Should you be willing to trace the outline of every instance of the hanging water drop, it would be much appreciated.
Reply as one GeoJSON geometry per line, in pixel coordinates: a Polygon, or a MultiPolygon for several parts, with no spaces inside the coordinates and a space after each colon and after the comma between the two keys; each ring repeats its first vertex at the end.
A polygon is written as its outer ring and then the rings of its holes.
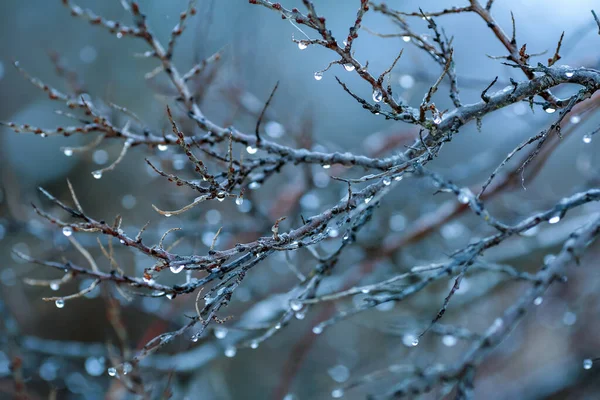
{"type": "Polygon", "coordinates": [[[248,187],[252,190],[258,189],[261,185],[259,182],[253,181],[255,182],[251,182],[248,187]]]}
{"type": "Polygon", "coordinates": [[[298,48],[301,50],[305,50],[308,46],[308,44],[307,43],[303,41],[299,41],[298,44],[298,48]]]}
{"type": "Polygon", "coordinates": [[[361,288],[361,293],[366,294],[370,293],[370,289],[368,288],[363,288],[362,290],[361,288]]]}
{"type": "Polygon", "coordinates": [[[60,309],[64,308],[65,302],[64,304],[64,300],[60,299],[56,300],[55,303],[56,307],[60,309]]]}
{"type": "Polygon", "coordinates": [[[226,327],[218,326],[217,328],[216,326],[213,332],[216,338],[219,339],[223,339],[227,336],[228,332],[228,330],[226,327]]]}
{"type": "Polygon", "coordinates": [[[259,345],[259,342],[255,340],[253,340],[250,345],[251,348],[253,349],[257,349],[259,345]]]}
{"type": "Polygon", "coordinates": [[[567,78],[570,78],[574,76],[574,72],[566,72],[565,75],[567,78]]]}
{"type": "Polygon", "coordinates": [[[109,367],[107,371],[109,376],[113,377],[116,376],[116,368],[112,367],[109,367]]]}
{"type": "Polygon", "coordinates": [[[54,282],[53,281],[50,285],[50,289],[54,291],[55,291],[59,290],[60,286],[58,283],[54,282]]]}
{"type": "Polygon", "coordinates": [[[343,397],[344,393],[343,389],[339,388],[338,389],[334,389],[331,393],[332,398],[339,398],[343,397]]]}
{"type": "Polygon", "coordinates": [[[194,334],[191,338],[191,341],[195,343],[198,342],[199,338],[198,335],[194,334]]]}
{"type": "Polygon", "coordinates": [[[63,149],[63,152],[65,156],[69,157],[73,155],[73,150],[70,148],[68,147],[63,149]]]}
{"type": "Polygon", "coordinates": [[[344,69],[349,72],[351,72],[355,70],[355,66],[349,63],[348,64],[344,64],[344,69]]]}
{"type": "Polygon", "coordinates": [[[560,215],[554,215],[547,221],[551,224],[555,224],[559,222],[561,218],[560,215]]]}
{"type": "Polygon", "coordinates": [[[319,71],[318,71],[314,73],[314,79],[318,81],[322,80],[323,76],[323,72],[319,71]]]}
{"type": "Polygon", "coordinates": [[[303,304],[300,300],[296,299],[294,299],[290,301],[290,308],[294,311],[296,312],[301,310],[303,308],[303,304]]]}
{"type": "Polygon", "coordinates": [[[98,170],[92,172],[92,176],[96,179],[101,179],[102,177],[102,171],[98,170]]]}
{"type": "Polygon", "coordinates": [[[165,213],[164,216],[166,217],[170,217],[173,215],[170,213],[165,213]]]}
{"type": "Polygon", "coordinates": [[[257,151],[258,149],[251,146],[247,146],[246,149],[246,150],[249,154],[253,154],[257,153],[257,151]]]}
{"type": "Polygon", "coordinates": [[[73,231],[71,227],[67,226],[65,226],[64,228],[63,226],[62,232],[64,236],[69,237],[72,235],[73,231]]]}
{"type": "Polygon", "coordinates": [[[122,370],[123,370],[123,374],[126,375],[132,371],[133,369],[133,367],[131,363],[127,362],[126,361],[123,365],[122,370]]]}
{"type": "Polygon", "coordinates": [[[170,266],[170,271],[175,274],[177,274],[181,272],[185,267],[185,265],[181,264],[183,265],[173,266],[175,265],[170,266]]]}
{"type": "Polygon", "coordinates": [[[232,346],[228,346],[225,350],[224,354],[225,354],[226,357],[231,358],[235,356],[237,352],[237,351],[236,347],[232,346]]]}
{"type": "Polygon", "coordinates": [[[439,125],[442,121],[442,119],[440,115],[435,115],[433,119],[433,123],[437,125],[439,125]]]}
{"type": "Polygon", "coordinates": [[[317,335],[321,334],[323,331],[323,327],[319,325],[317,325],[312,328],[312,332],[317,335]]]}
{"type": "Polygon", "coordinates": [[[328,164],[324,165],[323,166],[324,169],[328,169],[332,166],[328,164]]]}
{"type": "Polygon", "coordinates": [[[163,152],[167,150],[168,148],[169,147],[165,144],[159,144],[157,147],[159,151],[163,152]]]}
{"type": "Polygon", "coordinates": [[[556,112],[556,109],[552,107],[547,107],[545,110],[546,113],[552,114],[552,113],[556,112]]]}
{"type": "Polygon", "coordinates": [[[367,204],[374,198],[372,196],[368,196],[370,197],[366,197],[364,200],[364,203],[367,204]]]}
{"type": "Polygon", "coordinates": [[[166,296],[169,300],[173,300],[171,299],[175,298],[176,295],[173,293],[167,293],[166,296]]]}
{"type": "Polygon", "coordinates": [[[236,205],[240,206],[242,205],[244,200],[242,196],[238,196],[240,197],[237,197],[235,201],[236,205]]]}
{"type": "Polygon", "coordinates": [[[383,184],[386,186],[389,186],[391,183],[391,179],[389,177],[385,177],[383,180],[383,184]]]}
{"type": "Polygon", "coordinates": [[[404,42],[409,42],[411,39],[411,37],[409,36],[403,36],[402,39],[404,42]]]}
{"type": "Polygon", "coordinates": [[[593,365],[593,361],[590,359],[584,359],[583,362],[583,367],[586,371],[587,370],[591,369],[593,365]]]}
{"type": "Polygon", "coordinates": [[[582,143],[588,144],[592,142],[592,135],[588,134],[587,134],[585,136],[584,134],[582,141],[584,142],[582,143]]]}
{"type": "Polygon", "coordinates": [[[542,304],[543,300],[543,298],[539,296],[534,299],[533,304],[537,306],[542,304]]]}
{"type": "Polygon", "coordinates": [[[444,335],[442,338],[442,342],[445,346],[449,347],[453,347],[457,343],[457,339],[455,336],[451,335],[444,335]]]}
{"type": "Polygon", "coordinates": [[[377,103],[381,102],[383,98],[383,95],[381,90],[377,88],[373,91],[372,95],[373,101],[377,103]]]}
{"type": "Polygon", "coordinates": [[[419,339],[417,338],[415,338],[411,343],[412,346],[415,347],[419,344],[419,339]]]}
{"type": "Polygon", "coordinates": [[[458,197],[458,201],[462,204],[467,204],[470,202],[471,194],[470,190],[465,188],[459,191],[458,197]]]}

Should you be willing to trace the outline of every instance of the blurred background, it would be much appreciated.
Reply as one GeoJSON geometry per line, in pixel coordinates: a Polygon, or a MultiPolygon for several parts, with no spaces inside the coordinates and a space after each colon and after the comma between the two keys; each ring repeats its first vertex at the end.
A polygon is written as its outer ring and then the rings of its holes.
{"type": "MultiPolygon", "coordinates": [[[[18,133],[0,126],[0,350],[0,398],[13,396],[9,360],[20,355],[30,398],[88,399],[129,398],[127,392],[105,372],[117,339],[106,317],[106,304],[98,289],[60,309],[40,298],[74,293],[91,283],[79,278],[57,289],[26,285],[23,278],[58,279],[61,274],[15,257],[13,250],[46,260],[86,262],[59,229],[34,214],[31,204],[59,213],[37,190],[38,185],[68,202],[67,178],[71,181],[86,213],[99,220],[111,221],[120,213],[125,231],[133,235],[149,220],[148,239],[157,241],[167,228],[182,227],[178,252],[205,254],[220,226],[224,227],[215,246],[223,249],[268,231],[274,220],[288,214],[285,230],[297,225],[300,215],[317,215],[346,194],[346,185],[330,180],[332,175],[362,176],[366,171],[289,165],[238,206],[232,201],[198,207],[186,215],[165,219],[152,210],[151,204],[169,210],[191,202],[196,194],[171,184],[147,167],[146,157],[167,171],[191,177],[193,172],[181,150],[134,147],[117,167],[95,180],[91,173],[112,163],[121,151],[122,141],[106,140],[90,150],[66,156],[64,149],[91,144],[96,136],[48,137],[18,133]]],[[[275,255],[251,272],[226,310],[228,333],[210,331],[195,344],[186,336],[147,361],[143,377],[153,384],[153,399],[169,385],[176,399],[326,399],[339,387],[392,364],[427,365],[459,359],[469,343],[429,334],[417,348],[410,345],[415,334],[435,315],[449,289],[446,281],[398,304],[391,304],[342,322],[316,337],[311,327],[330,311],[347,309],[362,300],[359,296],[329,305],[315,306],[257,349],[233,349],[236,341],[254,336],[255,330],[274,320],[298,280],[286,265],[289,261],[306,274],[316,263],[307,250],[288,255],[275,255]]],[[[279,88],[269,109],[265,129],[270,140],[297,147],[385,156],[402,151],[416,136],[415,128],[368,113],[334,81],[337,75],[356,93],[370,100],[371,90],[358,76],[335,64],[317,81],[313,75],[336,59],[331,51],[313,46],[301,51],[291,39],[304,37],[297,28],[271,11],[242,0],[198,1],[198,15],[191,19],[175,51],[174,61],[182,72],[220,50],[223,58],[196,80],[201,109],[213,121],[253,133],[256,117],[278,80],[279,88]]],[[[148,50],[139,39],[119,38],[70,15],[58,0],[4,0],[0,12],[0,121],[51,128],[75,123],[54,111],[67,109],[27,81],[12,65],[14,59],[30,74],[65,92],[72,82],[98,104],[113,102],[132,111],[156,132],[169,130],[165,107],[174,104],[174,93],[163,76],[144,78],[158,63],[136,55],[148,50]],[[63,78],[58,64],[78,73],[63,78]]],[[[476,394],[485,399],[596,399],[600,390],[597,369],[582,369],[582,359],[600,357],[599,289],[598,245],[569,274],[568,285],[557,285],[476,373],[476,394]]],[[[474,216],[466,215],[445,223],[426,237],[410,242],[388,257],[376,257],[381,245],[401,238],[419,218],[435,212],[445,200],[427,180],[409,179],[387,196],[354,245],[347,250],[319,293],[337,290],[371,258],[376,260],[360,284],[377,282],[419,265],[435,262],[490,231],[474,216]]],[[[515,222],[597,182],[599,139],[585,144],[582,136],[598,126],[597,100],[582,115],[569,121],[569,131],[549,156],[538,175],[489,201],[492,212],[506,222],[515,222]]],[[[497,22],[510,33],[510,11],[515,15],[518,43],[533,53],[549,52],[531,62],[543,62],[554,53],[559,36],[565,30],[560,65],[600,67],[599,36],[590,11],[595,1],[497,1],[492,10],[497,22]]],[[[463,186],[480,184],[516,145],[550,125],[557,117],[518,103],[485,117],[480,130],[472,123],[463,128],[428,167],[463,186]]],[[[507,52],[477,15],[459,14],[435,19],[452,41],[462,103],[479,102],[481,91],[498,75],[495,91],[525,76],[486,55],[503,56],[507,52]]],[[[427,54],[398,37],[384,39],[362,30],[354,43],[355,57],[377,75],[388,67],[402,48],[405,52],[392,73],[393,91],[415,107],[441,72],[427,54]]],[[[526,287],[494,273],[469,276],[442,321],[482,332],[526,287]]],[[[488,252],[485,259],[536,272],[548,256],[558,251],[567,235],[600,210],[592,203],[570,213],[560,224],[549,226],[488,252]]],[[[129,301],[117,292],[131,348],[135,349],[162,332],[179,328],[194,311],[194,295],[169,300],[143,297],[129,301]]],[[[140,4],[154,33],[165,43],[188,1],[141,0],[140,4]]],[[[346,36],[360,2],[316,1],[315,5],[339,41],[346,36]]],[[[345,392],[344,398],[364,398],[366,394],[382,392],[404,376],[394,372],[345,392]]],[[[132,20],[118,1],[79,1],[102,16],[130,24],[132,20]]],[[[138,276],[152,261],[129,249],[119,249],[116,256],[122,269],[138,276]]],[[[378,33],[395,33],[397,28],[380,14],[368,11],[362,26],[378,33]]],[[[110,270],[92,234],[77,234],[77,239],[95,256],[101,269],[110,270]]],[[[460,2],[430,0],[417,4],[426,11],[465,5],[460,2]]],[[[440,110],[452,108],[445,83],[433,99],[440,110]]],[[[413,3],[389,1],[389,8],[417,12],[413,3]]],[[[428,35],[427,26],[419,18],[411,20],[414,30],[428,35]]],[[[316,246],[323,253],[335,248],[337,237],[316,246]]],[[[302,9],[301,0],[281,1],[285,7],[302,9]]],[[[555,90],[560,97],[575,92],[571,86],[555,90]]],[[[443,387],[422,398],[443,398],[443,387]]],[[[112,110],[113,123],[123,125],[126,120],[112,110]]],[[[164,282],[174,284],[183,276],[170,276],[164,282]]],[[[313,39],[316,34],[301,27],[313,39]]]]}

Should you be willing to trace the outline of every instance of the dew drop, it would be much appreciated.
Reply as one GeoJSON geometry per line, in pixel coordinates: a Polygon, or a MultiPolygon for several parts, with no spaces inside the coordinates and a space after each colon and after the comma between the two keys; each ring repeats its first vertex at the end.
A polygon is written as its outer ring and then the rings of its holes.
{"type": "Polygon", "coordinates": [[[457,339],[455,336],[451,335],[444,335],[442,338],[442,342],[445,346],[449,347],[453,347],[457,343],[457,339]]]}
{"type": "Polygon", "coordinates": [[[170,217],[173,215],[170,213],[165,213],[164,216],[166,217],[170,217]]]}
{"type": "Polygon", "coordinates": [[[378,88],[374,90],[372,94],[373,101],[377,103],[381,102],[383,98],[383,95],[380,89],[379,90],[378,88]]]}
{"type": "Polygon", "coordinates": [[[554,215],[556,216],[553,216],[547,221],[551,224],[555,224],[559,222],[561,218],[559,215],[554,215]]]}
{"type": "Polygon", "coordinates": [[[119,31],[116,35],[117,39],[121,39],[123,36],[124,35],[120,32],[119,31]]]}
{"type": "Polygon", "coordinates": [[[338,389],[334,389],[331,393],[332,398],[342,398],[344,394],[344,393],[343,389],[339,388],[338,389]]]}
{"type": "Polygon", "coordinates": [[[383,180],[383,184],[386,186],[389,186],[391,183],[391,179],[389,177],[385,177],[383,180]]]}
{"type": "Polygon", "coordinates": [[[159,151],[163,152],[167,150],[168,148],[168,146],[164,144],[159,144],[157,147],[159,151]]]}
{"type": "Polygon", "coordinates": [[[246,149],[246,151],[250,154],[256,154],[257,152],[257,148],[255,148],[251,146],[247,146],[246,149]]]}
{"type": "Polygon", "coordinates": [[[551,107],[547,107],[545,110],[546,113],[551,114],[557,111],[556,110],[556,109],[551,107]]]}
{"type": "Polygon", "coordinates": [[[60,309],[64,308],[65,305],[64,300],[60,299],[56,300],[55,303],[56,307],[60,309]]]}
{"type": "Polygon", "coordinates": [[[73,234],[73,231],[71,227],[67,226],[65,226],[64,228],[63,226],[62,232],[64,236],[69,237],[73,234]]]}
{"type": "Polygon", "coordinates": [[[232,346],[228,346],[225,350],[224,354],[225,354],[226,357],[231,358],[235,356],[237,352],[237,351],[236,347],[232,346]]]}
{"type": "Polygon", "coordinates": [[[191,338],[191,341],[195,343],[198,342],[199,338],[198,335],[194,334],[191,338]]]}
{"type": "Polygon", "coordinates": [[[537,306],[542,304],[543,300],[543,298],[538,296],[534,299],[533,304],[537,306]]]}
{"type": "Polygon", "coordinates": [[[349,63],[348,64],[344,64],[344,69],[349,72],[351,72],[355,70],[355,66],[349,63]]]}
{"type": "Polygon", "coordinates": [[[258,341],[254,340],[253,340],[250,345],[250,346],[252,349],[256,349],[260,346],[259,345],[258,341]]]}
{"type": "Polygon", "coordinates": [[[281,323],[277,323],[274,328],[277,330],[280,330],[282,326],[281,323]]]}
{"type": "Polygon", "coordinates": [[[371,196],[370,197],[366,197],[364,200],[364,203],[367,204],[374,198],[371,196]]]}
{"type": "Polygon", "coordinates": [[[185,265],[181,264],[183,265],[174,266],[170,266],[170,271],[175,274],[177,274],[181,272],[185,267],[185,265]]]}
{"type": "Polygon", "coordinates": [[[314,73],[314,79],[318,81],[322,80],[323,76],[323,72],[319,71],[318,71],[314,73]]]}
{"type": "Polygon", "coordinates": [[[303,304],[300,300],[296,299],[294,299],[290,301],[290,308],[294,311],[296,312],[301,310],[303,308],[303,304]]]}
{"type": "Polygon", "coordinates": [[[312,332],[317,335],[321,334],[323,331],[323,327],[319,325],[312,327],[312,332]]]}
{"type": "Polygon", "coordinates": [[[295,314],[295,318],[299,320],[303,320],[305,318],[306,314],[303,312],[298,312],[295,314]]]}
{"type": "Polygon", "coordinates": [[[102,172],[99,170],[92,172],[92,176],[96,179],[101,179],[102,177],[102,172]]]}
{"type": "Polygon", "coordinates": [[[123,370],[123,374],[126,375],[132,371],[133,369],[133,367],[131,363],[127,362],[126,361],[123,365],[122,370],[123,370]]]}
{"type": "Polygon", "coordinates": [[[574,76],[574,72],[566,72],[565,75],[567,78],[570,78],[574,76]]]}
{"type": "Polygon", "coordinates": [[[582,141],[584,142],[582,143],[588,144],[592,142],[592,135],[588,134],[587,134],[585,136],[584,134],[582,141]]]}
{"type": "Polygon", "coordinates": [[[298,48],[301,50],[305,50],[308,46],[308,44],[307,43],[303,41],[299,41],[298,44],[298,48]]]}
{"type": "Polygon", "coordinates": [[[586,371],[587,370],[591,369],[593,365],[593,361],[590,359],[584,359],[583,362],[583,367],[586,371]]]}
{"type": "Polygon", "coordinates": [[[410,36],[403,36],[402,39],[404,42],[409,42],[411,40],[410,36]]]}
{"type": "Polygon", "coordinates": [[[361,289],[361,293],[366,294],[370,293],[370,289],[366,288],[362,288],[364,289],[361,289]]]}
{"type": "Polygon", "coordinates": [[[58,283],[52,282],[50,285],[50,289],[54,291],[55,291],[59,290],[60,286],[58,283]]]}
{"type": "Polygon", "coordinates": [[[412,341],[411,345],[414,347],[415,347],[419,344],[419,340],[420,339],[416,338],[412,341]]]}
{"type": "Polygon", "coordinates": [[[107,371],[109,376],[113,377],[116,376],[116,368],[112,367],[109,367],[107,371]]]}
{"type": "Polygon", "coordinates": [[[173,300],[171,299],[175,298],[175,294],[173,293],[167,293],[166,296],[169,300],[173,300]]]}
{"type": "Polygon", "coordinates": [[[240,197],[237,197],[235,201],[236,205],[240,206],[242,205],[244,200],[243,197],[239,196],[240,197]]]}
{"type": "Polygon", "coordinates": [[[257,189],[262,185],[258,182],[254,181],[255,182],[251,182],[248,186],[251,190],[255,190],[257,189]]]}
{"type": "Polygon", "coordinates": [[[470,202],[471,194],[470,190],[468,189],[461,189],[458,195],[458,201],[462,204],[467,204],[470,202]]]}
{"type": "Polygon", "coordinates": [[[393,180],[397,181],[401,181],[403,178],[403,176],[397,176],[393,178],[395,179],[393,180]]]}
{"type": "Polygon", "coordinates": [[[73,155],[73,150],[70,148],[68,147],[63,149],[63,152],[65,156],[69,157],[73,155]]]}
{"type": "Polygon", "coordinates": [[[219,339],[223,339],[227,336],[228,332],[228,330],[226,327],[218,326],[219,327],[215,327],[214,332],[213,332],[216,338],[219,339]]]}

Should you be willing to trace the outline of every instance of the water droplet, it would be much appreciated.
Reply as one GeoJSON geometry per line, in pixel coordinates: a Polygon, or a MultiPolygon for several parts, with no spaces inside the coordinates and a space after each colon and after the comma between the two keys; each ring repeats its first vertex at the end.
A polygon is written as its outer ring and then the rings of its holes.
{"type": "Polygon", "coordinates": [[[367,204],[374,198],[372,196],[368,196],[370,197],[366,197],[364,200],[364,203],[367,204]]]}
{"type": "Polygon", "coordinates": [[[242,205],[244,200],[242,196],[238,196],[235,201],[236,205],[240,206],[242,205]]]}
{"type": "Polygon", "coordinates": [[[312,328],[312,332],[317,335],[321,334],[323,331],[323,327],[319,325],[317,325],[312,328]]]}
{"type": "Polygon", "coordinates": [[[583,367],[586,371],[587,370],[591,369],[593,365],[593,361],[590,359],[584,359],[583,362],[583,367]]]}
{"type": "Polygon", "coordinates": [[[381,102],[383,98],[383,95],[380,89],[376,88],[373,92],[372,95],[373,101],[377,103],[381,102]]]}
{"type": "Polygon", "coordinates": [[[224,201],[226,197],[226,193],[225,192],[221,192],[217,194],[217,200],[220,202],[224,201]]]}
{"type": "Polygon", "coordinates": [[[397,176],[393,178],[395,179],[393,180],[397,181],[401,181],[403,178],[403,176],[397,176]]]}
{"type": "Polygon", "coordinates": [[[163,152],[167,150],[168,148],[169,147],[165,144],[159,144],[157,147],[159,151],[163,152]]]}
{"type": "Polygon", "coordinates": [[[247,146],[246,149],[246,150],[249,154],[253,154],[257,153],[257,148],[255,148],[251,146],[247,146]]]}
{"type": "Polygon", "coordinates": [[[332,166],[327,164],[322,166],[324,167],[322,168],[327,169],[328,169],[332,166]]]}
{"type": "Polygon", "coordinates": [[[71,227],[67,226],[65,226],[64,228],[63,226],[62,232],[64,236],[69,237],[73,234],[73,231],[71,227]]]}
{"type": "Polygon", "coordinates": [[[235,356],[237,352],[237,351],[236,347],[232,346],[228,346],[225,350],[224,354],[225,354],[226,357],[231,358],[235,356]]]}
{"type": "Polygon", "coordinates": [[[274,328],[277,330],[280,330],[281,329],[282,325],[281,323],[277,323],[274,328]]]}
{"type": "Polygon", "coordinates": [[[298,48],[301,50],[305,50],[308,46],[308,44],[307,43],[303,41],[299,41],[298,44],[298,48]]]}
{"type": "Polygon", "coordinates": [[[117,39],[121,39],[123,37],[123,33],[122,32],[118,32],[116,35],[117,39]]]}
{"type": "Polygon", "coordinates": [[[351,72],[355,70],[355,66],[349,63],[348,64],[344,64],[344,69],[349,72],[351,72]]]}
{"type": "Polygon", "coordinates": [[[543,300],[543,298],[539,296],[534,299],[533,304],[537,306],[541,304],[542,304],[543,300]]]}
{"type": "Polygon", "coordinates": [[[409,36],[403,36],[402,39],[404,42],[409,42],[411,39],[411,37],[409,36]]]}
{"type": "Polygon", "coordinates": [[[577,115],[573,115],[572,117],[571,115],[570,122],[573,124],[579,124],[577,123],[581,122],[581,117],[577,115]]]}
{"type": "Polygon", "coordinates": [[[391,183],[391,179],[389,177],[385,177],[383,180],[383,184],[386,186],[389,186],[391,183]]]}
{"type": "Polygon", "coordinates": [[[545,110],[546,113],[552,114],[552,113],[556,112],[556,109],[552,107],[547,107],[545,110]]]}
{"type": "Polygon", "coordinates": [[[362,288],[364,289],[361,289],[361,293],[366,294],[370,293],[370,289],[366,288],[362,288]]]}
{"type": "Polygon", "coordinates": [[[322,80],[323,76],[323,72],[319,71],[318,71],[314,73],[314,79],[318,81],[322,80]]]}
{"type": "Polygon", "coordinates": [[[258,189],[261,185],[259,182],[253,181],[255,182],[251,182],[248,187],[252,190],[254,190],[258,189]]]}
{"type": "Polygon", "coordinates": [[[442,338],[442,342],[445,346],[449,347],[453,347],[457,343],[457,339],[455,336],[451,335],[444,335],[442,338]]]}
{"type": "Polygon", "coordinates": [[[458,201],[462,204],[467,204],[469,203],[472,196],[472,194],[470,190],[466,188],[462,188],[464,189],[461,189],[458,195],[458,201]]]}
{"type": "Polygon", "coordinates": [[[119,241],[121,244],[125,244],[125,240],[124,239],[120,239],[119,241]]]}
{"type": "Polygon", "coordinates": [[[50,285],[50,289],[54,291],[55,291],[59,290],[60,286],[58,283],[54,282],[53,281],[50,285]]]}
{"type": "Polygon", "coordinates": [[[96,179],[101,179],[102,177],[102,171],[98,170],[92,172],[92,176],[96,179]]]}
{"type": "Polygon", "coordinates": [[[107,371],[109,376],[113,377],[116,376],[117,370],[116,372],[116,368],[112,367],[109,367],[107,371]]]}
{"type": "Polygon", "coordinates": [[[250,345],[251,348],[253,349],[257,349],[259,346],[259,342],[255,340],[253,340],[250,345]]]}
{"type": "Polygon", "coordinates": [[[439,125],[442,121],[442,119],[440,115],[435,115],[433,119],[433,123],[437,125],[439,125]]]}
{"type": "Polygon", "coordinates": [[[173,215],[170,213],[165,213],[164,216],[166,217],[170,217],[173,215]]]}
{"type": "Polygon", "coordinates": [[[126,375],[132,371],[133,369],[133,367],[131,363],[127,362],[126,361],[123,365],[122,370],[123,370],[123,374],[126,375]]]}
{"type": "Polygon", "coordinates": [[[47,137],[48,136],[47,133],[42,133],[39,135],[43,138],[47,137]]]}
{"type": "Polygon", "coordinates": [[[55,303],[56,307],[60,309],[64,308],[65,304],[64,300],[60,299],[56,300],[55,303]]]}
{"type": "Polygon", "coordinates": [[[175,274],[177,274],[181,272],[185,267],[185,265],[181,264],[183,265],[173,266],[175,265],[170,266],[170,271],[175,274]]]}
{"type": "Polygon", "coordinates": [[[305,318],[306,314],[303,312],[298,312],[295,314],[295,318],[299,320],[303,320],[305,318]]]}
{"type": "Polygon", "coordinates": [[[332,398],[342,398],[344,394],[344,393],[343,389],[339,388],[338,389],[334,389],[331,393],[332,398]]]}
{"type": "Polygon", "coordinates": [[[197,343],[199,339],[198,335],[194,334],[191,338],[192,342],[196,343],[196,341],[197,343]]]}
{"type": "Polygon", "coordinates": [[[173,293],[167,293],[165,296],[170,300],[173,300],[171,299],[175,298],[176,295],[173,293]]]}
{"type": "Polygon", "coordinates": [[[553,216],[547,221],[551,224],[555,224],[559,222],[561,218],[560,215],[557,215],[553,216]]]}
{"type": "Polygon", "coordinates": [[[588,144],[592,142],[592,135],[590,134],[586,134],[585,136],[584,134],[582,141],[583,139],[583,143],[588,144]]]}
{"type": "Polygon", "coordinates": [[[570,78],[574,76],[574,72],[566,72],[565,75],[567,78],[570,78]]]}
{"type": "Polygon", "coordinates": [[[214,334],[217,339],[222,339],[226,337],[228,333],[228,329],[225,327],[219,326],[214,328],[214,334]]]}
{"type": "Polygon", "coordinates": [[[294,311],[296,312],[301,310],[303,308],[303,304],[300,300],[296,299],[294,299],[290,301],[290,308],[294,311]]]}
{"type": "Polygon", "coordinates": [[[348,380],[350,376],[350,372],[348,368],[345,365],[339,364],[333,367],[328,369],[328,373],[331,378],[335,381],[339,383],[342,383],[348,380]]]}
{"type": "Polygon", "coordinates": [[[68,147],[63,149],[63,152],[65,156],[69,157],[73,155],[73,150],[70,148],[68,147]]]}
{"type": "Polygon", "coordinates": [[[419,339],[417,338],[415,338],[411,343],[412,346],[415,347],[419,344],[419,339]]]}

